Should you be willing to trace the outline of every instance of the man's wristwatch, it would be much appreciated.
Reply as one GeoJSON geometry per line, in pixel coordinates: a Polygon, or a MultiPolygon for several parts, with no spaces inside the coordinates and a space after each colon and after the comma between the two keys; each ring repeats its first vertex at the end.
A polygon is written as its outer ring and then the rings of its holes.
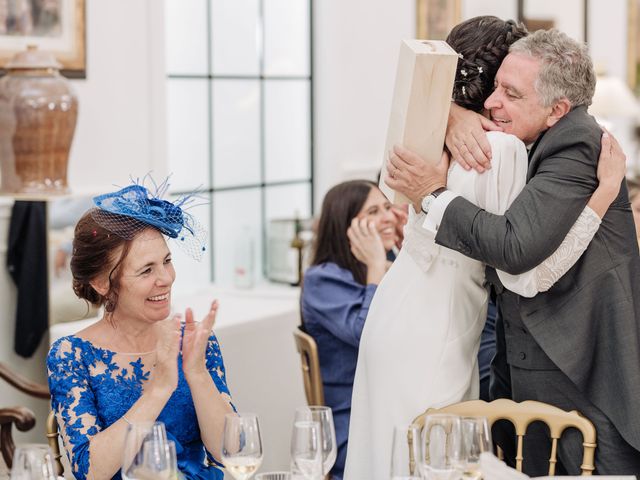
{"type": "Polygon", "coordinates": [[[440,187],[433,192],[428,195],[424,197],[421,203],[421,210],[427,215],[432,204],[439,195],[445,191],[446,191],[446,187],[440,187]]]}

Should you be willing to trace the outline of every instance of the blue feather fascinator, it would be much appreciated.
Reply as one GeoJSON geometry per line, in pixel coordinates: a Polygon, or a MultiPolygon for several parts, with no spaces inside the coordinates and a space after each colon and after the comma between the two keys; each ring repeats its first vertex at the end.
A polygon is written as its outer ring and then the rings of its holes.
{"type": "Polygon", "coordinates": [[[199,261],[206,250],[207,233],[198,221],[184,209],[197,197],[193,194],[180,197],[172,203],[162,198],[166,193],[169,185],[167,179],[158,186],[148,175],[142,183],[138,181],[115,192],[100,195],[93,198],[96,208],[92,212],[92,216],[99,225],[113,233],[128,240],[133,239],[140,231],[150,227],[154,228],[175,241],[186,254],[199,261]],[[142,184],[147,177],[153,183],[155,192],[152,193],[142,184]]]}

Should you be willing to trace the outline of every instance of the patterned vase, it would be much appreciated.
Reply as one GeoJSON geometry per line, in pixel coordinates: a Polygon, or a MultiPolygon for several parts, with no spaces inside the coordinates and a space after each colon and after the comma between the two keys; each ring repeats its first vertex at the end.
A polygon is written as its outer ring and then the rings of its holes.
{"type": "Polygon", "coordinates": [[[35,46],[29,46],[27,50],[19,53],[5,66],[8,72],[0,81],[0,190],[4,193],[64,193],[68,191],[67,172],[69,153],[75,129],[78,107],[77,98],[71,87],[70,82],[59,73],[60,65],[50,53],[37,50],[35,46]]]}

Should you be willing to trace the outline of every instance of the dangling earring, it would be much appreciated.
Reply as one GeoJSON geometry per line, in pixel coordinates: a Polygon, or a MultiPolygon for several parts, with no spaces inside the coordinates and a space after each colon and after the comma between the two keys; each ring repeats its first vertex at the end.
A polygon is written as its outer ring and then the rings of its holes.
{"type": "Polygon", "coordinates": [[[110,292],[105,298],[105,300],[104,307],[106,312],[111,313],[115,310],[116,305],[117,301],[117,296],[114,292],[110,292]]]}

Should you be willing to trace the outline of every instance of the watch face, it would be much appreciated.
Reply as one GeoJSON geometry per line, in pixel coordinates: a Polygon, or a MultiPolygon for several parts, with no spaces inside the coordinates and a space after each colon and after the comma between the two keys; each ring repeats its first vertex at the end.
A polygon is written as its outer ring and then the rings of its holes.
{"type": "Polygon", "coordinates": [[[427,213],[431,205],[435,198],[431,195],[427,195],[422,201],[421,203],[421,207],[424,212],[427,213]]]}

